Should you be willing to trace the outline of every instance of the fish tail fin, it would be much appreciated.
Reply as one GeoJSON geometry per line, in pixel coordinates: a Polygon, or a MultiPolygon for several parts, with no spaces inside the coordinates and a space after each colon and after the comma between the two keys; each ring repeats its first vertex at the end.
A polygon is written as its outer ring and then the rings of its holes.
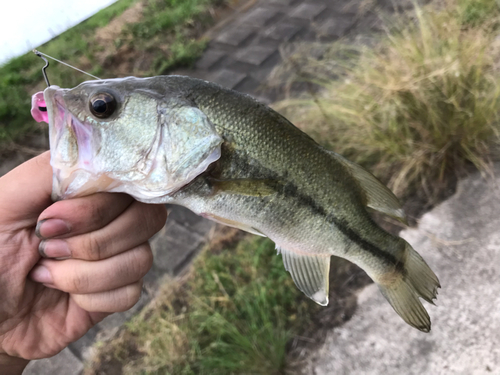
{"type": "Polygon", "coordinates": [[[405,242],[406,247],[405,250],[407,256],[405,264],[405,268],[409,279],[419,295],[421,297],[429,303],[434,304],[433,300],[436,299],[438,293],[437,289],[441,287],[438,278],[418,252],[413,249],[409,244],[405,242]]]}
{"type": "Polygon", "coordinates": [[[400,276],[394,278],[390,281],[378,283],[379,289],[397,313],[411,326],[425,332],[429,332],[431,328],[431,322],[428,314],[421,302],[419,296],[431,304],[437,295],[437,290],[440,286],[438,278],[422,258],[406,241],[404,270],[400,276]]]}

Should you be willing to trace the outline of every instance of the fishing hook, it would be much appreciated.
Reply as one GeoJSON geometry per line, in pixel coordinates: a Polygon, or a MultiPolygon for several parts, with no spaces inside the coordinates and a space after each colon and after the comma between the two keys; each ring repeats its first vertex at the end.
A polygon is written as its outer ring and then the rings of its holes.
{"type": "Polygon", "coordinates": [[[38,56],[42,58],[46,63],[45,67],[42,69],[45,80],[48,86],[50,86],[47,77],[45,70],[48,66],[49,64],[46,58],[42,57],[45,56],[54,60],[62,64],[80,72],[89,76],[93,77],[94,79],[101,80],[100,78],[93,75],[73,66],[46,54],[38,51],[39,50],[34,49],[33,52],[38,56]]]}
{"type": "Polygon", "coordinates": [[[45,65],[42,69],[42,73],[44,78],[48,88],[49,86],[50,88],[50,84],[46,73],[46,69],[49,65],[49,63],[47,59],[38,51],[35,48],[33,51],[36,55],[44,60],[46,64],[45,65]]]}

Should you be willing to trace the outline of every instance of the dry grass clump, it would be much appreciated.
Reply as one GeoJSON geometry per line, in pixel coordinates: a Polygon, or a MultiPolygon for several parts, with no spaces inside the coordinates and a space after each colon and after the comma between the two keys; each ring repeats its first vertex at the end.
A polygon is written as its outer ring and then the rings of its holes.
{"type": "Polygon", "coordinates": [[[470,164],[486,172],[499,143],[499,113],[500,85],[498,63],[500,56],[498,33],[498,4],[493,0],[449,0],[439,6],[416,7],[411,13],[392,21],[376,45],[353,46],[339,43],[326,46],[301,46],[290,57],[282,71],[295,72],[292,79],[318,85],[324,89],[315,93],[310,89],[313,99],[289,100],[277,105],[292,121],[326,145],[373,170],[400,196],[420,190],[432,201],[446,184],[447,177],[452,173],[459,174],[470,164]]]}

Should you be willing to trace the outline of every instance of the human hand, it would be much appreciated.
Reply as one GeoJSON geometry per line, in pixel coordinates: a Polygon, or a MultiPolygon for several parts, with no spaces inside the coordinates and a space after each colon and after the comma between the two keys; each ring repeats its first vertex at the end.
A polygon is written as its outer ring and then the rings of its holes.
{"type": "Polygon", "coordinates": [[[151,267],[153,259],[148,239],[164,225],[167,215],[164,205],[148,205],[135,201],[127,195],[102,193],[53,203],[50,198],[52,183],[52,170],[49,164],[50,156],[48,152],[23,164],[0,179],[0,374],[20,374],[29,360],[53,356],[86,333],[89,329],[111,313],[129,309],[137,302],[141,294],[142,278],[151,267]]]}

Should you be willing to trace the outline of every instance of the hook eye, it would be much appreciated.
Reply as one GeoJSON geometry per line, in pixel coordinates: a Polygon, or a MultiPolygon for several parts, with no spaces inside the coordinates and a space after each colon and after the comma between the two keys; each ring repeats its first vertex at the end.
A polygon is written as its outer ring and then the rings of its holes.
{"type": "Polygon", "coordinates": [[[49,65],[49,64],[48,60],[37,51],[33,51],[37,56],[44,60],[46,64],[45,65],[42,69],[42,73],[44,77],[45,81],[47,85],[47,87],[50,87],[50,85],[46,72],[46,70],[49,65]]]}

